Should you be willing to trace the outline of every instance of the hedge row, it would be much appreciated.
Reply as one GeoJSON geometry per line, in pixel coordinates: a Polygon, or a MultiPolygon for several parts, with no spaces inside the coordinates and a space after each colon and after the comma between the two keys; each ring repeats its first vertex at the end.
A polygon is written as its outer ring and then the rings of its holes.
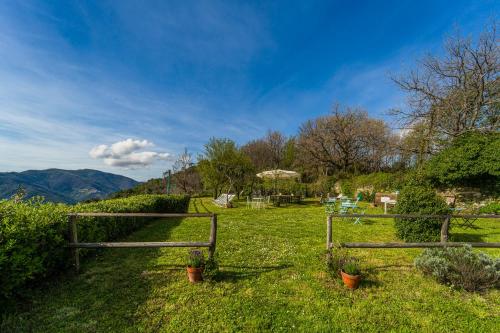
{"type": "MultiPolygon", "coordinates": [[[[68,268],[71,263],[68,249],[64,247],[68,242],[67,223],[67,214],[71,212],[134,212],[149,213],[186,212],[189,204],[189,196],[140,195],[129,198],[106,200],[72,206],[50,203],[45,203],[38,199],[34,199],[23,202],[15,202],[11,200],[0,201],[0,307],[15,296],[21,296],[27,292],[30,286],[54,273],[68,268]]],[[[98,218],[87,217],[78,219],[78,235],[80,241],[95,242],[111,240],[124,236],[146,224],[151,219],[137,218],[98,218]]]]}

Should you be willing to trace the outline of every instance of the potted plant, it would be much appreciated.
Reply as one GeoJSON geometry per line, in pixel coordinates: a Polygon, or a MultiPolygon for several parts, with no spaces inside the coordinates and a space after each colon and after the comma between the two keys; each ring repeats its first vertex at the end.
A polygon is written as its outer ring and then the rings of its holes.
{"type": "Polygon", "coordinates": [[[191,250],[189,253],[187,270],[189,281],[192,283],[203,281],[202,273],[204,269],[204,263],[205,263],[204,259],[203,252],[199,250],[191,250]]]}
{"type": "Polygon", "coordinates": [[[352,290],[357,289],[361,280],[360,270],[358,265],[356,262],[352,261],[344,264],[342,269],[341,272],[342,280],[345,286],[352,290]]]}

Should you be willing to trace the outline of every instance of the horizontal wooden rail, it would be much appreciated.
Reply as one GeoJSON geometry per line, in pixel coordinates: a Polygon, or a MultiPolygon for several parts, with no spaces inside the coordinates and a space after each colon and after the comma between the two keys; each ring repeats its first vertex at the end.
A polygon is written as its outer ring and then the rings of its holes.
{"type": "Polygon", "coordinates": [[[427,248],[450,247],[460,247],[465,245],[469,245],[473,247],[484,248],[500,248],[500,243],[496,242],[448,242],[448,230],[451,219],[458,218],[472,219],[487,218],[499,219],[500,215],[483,214],[479,215],[450,215],[407,214],[329,214],[327,217],[327,233],[326,246],[329,253],[334,247],[332,236],[332,221],[334,217],[338,217],[342,218],[349,217],[376,218],[439,218],[444,220],[441,229],[441,242],[404,243],[397,242],[385,243],[349,242],[351,243],[339,243],[340,247],[351,248],[384,248],[388,249],[395,248],[427,248]]]}
{"type": "Polygon", "coordinates": [[[449,215],[440,215],[418,214],[330,214],[327,216],[336,217],[343,217],[341,218],[349,217],[353,217],[376,218],[435,218],[439,218],[444,219],[449,217],[452,218],[495,218],[500,218],[500,215],[483,214],[473,215],[475,214],[469,215],[470,214],[458,215],[451,214],[449,215]]]}
{"type": "Polygon", "coordinates": [[[73,213],[68,214],[68,228],[70,241],[67,247],[71,249],[75,260],[75,268],[78,273],[80,265],[79,258],[79,249],[84,248],[149,248],[172,247],[208,247],[208,254],[209,258],[213,258],[216,246],[217,230],[217,215],[213,213],[109,213],[87,212],[73,213]],[[77,219],[80,217],[132,217],[155,218],[174,218],[179,217],[183,218],[196,217],[211,217],[209,242],[104,242],[84,243],[78,242],[77,227],[77,219]]]}
{"type": "MultiPolygon", "coordinates": [[[[473,247],[484,248],[500,248],[500,243],[477,242],[448,242],[444,243],[440,242],[410,243],[368,243],[361,242],[357,243],[340,243],[340,247],[351,248],[384,248],[388,249],[397,248],[427,248],[450,247],[461,247],[465,245],[469,245],[473,247]]],[[[334,243],[330,243],[330,248],[334,247],[334,243]]]]}
{"type": "Polygon", "coordinates": [[[71,213],[67,216],[74,217],[135,217],[158,218],[163,218],[182,217],[186,218],[191,217],[211,217],[214,215],[211,213],[101,213],[85,212],[80,213],[71,213]]]}
{"type": "Polygon", "coordinates": [[[99,242],[97,243],[70,243],[68,246],[72,248],[149,248],[172,247],[210,247],[212,243],[208,242],[99,242]]]}

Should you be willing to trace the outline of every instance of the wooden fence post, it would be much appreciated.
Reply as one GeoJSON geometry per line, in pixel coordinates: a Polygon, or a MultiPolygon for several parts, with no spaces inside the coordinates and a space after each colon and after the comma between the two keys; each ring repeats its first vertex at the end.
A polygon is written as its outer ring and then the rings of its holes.
{"type": "Polygon", "coordinates": [[[211,222],[210,235],[209,241],[210,245],[209,250],[209,259],[213,259],[215,252],[216,246],[217,226],[217,215],[213,214],[211,218],[211,222]]]}
{"type": "MultiPolygon", "coordinates": [[[[77,229],[76,220],[77,217],[73,215],[69,215],[68,220],[68,226],[70,239],[70,243],[78,243],[77,229]]],[[[79,272],[80,267],[79,258],[79,249],[77,248],[72,247],[72,253],[74,257],[75,263],[75,269],[78,274],[79,272]]]]}
{"type": "Polygon", "coordinates": [[[330,250],[332,241],[332,217],[333,216],[329,215],[327,217],[327,235],[326,246],[327,250],[330,250]]]}
{"type": "Polygon", "coordinates": [[[329,214],[327,217],[327,238],[326,242],[327,254],[327,259],[328,265],[330,264],[332,257],[332,216],[329,214]]]}
{"type": "Polygon", "coordinates": [[[441,242],[444,243],[448,241],[449,233],[448,234],[450,221],[452,216],[448,215],[443,222],[441,229],[441,242]]]}

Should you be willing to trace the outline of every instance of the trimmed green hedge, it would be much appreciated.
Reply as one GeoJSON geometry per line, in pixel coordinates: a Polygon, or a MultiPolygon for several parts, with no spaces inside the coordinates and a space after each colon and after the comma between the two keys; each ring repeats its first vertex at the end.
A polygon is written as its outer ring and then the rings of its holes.
{"type": "MultiPolygon", "coordinates": [[[[0,307],[16,296],[23,296],[29,290],[29,286],[58,271],[68,268],[71,263],[68,249],[64,247],[68,243],[67,224],[67,214],[71,212],[118,212],[164,213],[186,212],[189,204],[189,196],[143,195],[131,197],[120,199],[105,200],[97,202],[68,206],[61,204],[45,203],[38,199],[34,199],[23,202],[15,202],[11,200],[0,201],[0,307]]],[[[93,242],[112,240],[124,236],[148,223],[152,219],[138,218],[98,218],[87,217],[78,219],[78,235],[80,241],[93,242]]]]}
{"type": "MultiPolygon", "coordinates": [[[[436,194],[435,190],[423,181],[413,180],[401,190],[395,209],[396,214],[445,215],[449,213],[449,209],[443,199],[436,194]]],[[[432,242],[440,240],[440,233],[443,220],[436,218],[400,218],[395,220],[395,227],[397,237],[408,242],[432,242]]]]}

